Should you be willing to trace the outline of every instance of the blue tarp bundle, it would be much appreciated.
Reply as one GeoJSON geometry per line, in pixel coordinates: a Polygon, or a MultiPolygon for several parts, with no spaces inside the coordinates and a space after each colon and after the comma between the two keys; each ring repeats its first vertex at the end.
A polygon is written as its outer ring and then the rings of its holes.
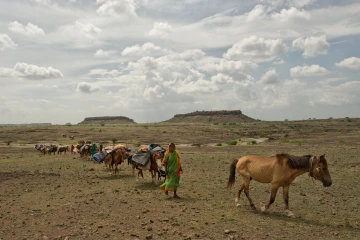
{"type": "Polygon", "coordinates": [[[96,162],[101,163],[102,163],[104,158],[105,158],[108,153],[104,152],[102,153],[98,152],[100,153],[95,153],[93,156],[93,158],[96,162]]]}

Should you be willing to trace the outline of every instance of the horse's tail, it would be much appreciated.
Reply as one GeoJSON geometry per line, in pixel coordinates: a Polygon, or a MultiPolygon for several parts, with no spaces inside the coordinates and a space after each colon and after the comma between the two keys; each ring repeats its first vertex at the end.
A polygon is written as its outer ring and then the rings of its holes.
{"type": "Polygon", "coordinates": [[[128,158],[128,166],[131,162],[132,160],[132,156],[131,154],[128,158]]]}
{"type": "Polygon", "coordinates": [[[238,159],[234,159],[230,166],[230,173],[228,182],[227,187],[227,188],[231,188],[233,185],[235,181],[236,167],[236,165],[238,161],[238,159]]]}

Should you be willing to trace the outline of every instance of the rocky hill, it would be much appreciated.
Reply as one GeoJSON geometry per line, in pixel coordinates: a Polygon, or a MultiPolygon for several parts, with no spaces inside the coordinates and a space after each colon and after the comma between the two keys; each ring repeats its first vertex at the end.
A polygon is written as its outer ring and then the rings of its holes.
{"type": "Polygon", "coordinates": [[[256,120],[245,115],[239,110],[233,110],[231,111],[224,110],[220,111],[198,111],[190,113],[184,114],[177,114],[172,118],[164,122],[170,122],[175,123],[173,122],[196,123],[238,123],[243,122],[256,121],[256,120]]]}
{"type": "Polygon", "coordinates": [[[85,121],[83,121],[78,124],[135,124],[134,120],[127,117],[121,116],[105,116],[101,117],[88,117],[83,120],[85,121]]]}

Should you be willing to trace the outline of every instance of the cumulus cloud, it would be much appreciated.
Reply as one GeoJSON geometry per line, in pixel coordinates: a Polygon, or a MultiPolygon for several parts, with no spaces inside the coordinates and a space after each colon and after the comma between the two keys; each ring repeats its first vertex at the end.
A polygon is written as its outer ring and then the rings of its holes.
{"type": "Polygon", "coordinates": [[[249,80],[252,81],[253,79],[251,75],[250,74],[253,70],[257,69],[258,65],[256,63],[249,61],[230,61],[225,59],[221,59],[219,63],[212,63],[206,64],[200,68],[202,69],[202,70],[214,75],[221,73],[221,74],[229,76],[233,79],[237,81],[249,80]]]}
{"type": "Polygon", "coordinates": [[[187,50],[179,54],[180,58],[185,59],[185,60],[188,59],[197,60],[203,58],[206,54],[200,49],[194,49],[192,50],[187,50]]]}
{"type": "Polygon", "coordinates": [[[304,50],[303,57],[306,58],[317,57],[315,56],[327,54],[328,48],[329,50],[330,44],[327,42],[325,34],[321,36],[305,37],[295,39],[292,44],[293,47],[302,50],[304,50]]]}
{"type": "Polygon", "coordinates": [[[52,68],[54,67],[38,67],[40,66],[25,63],[17,62],[13,69],[9,68],[0,68],[0,77],[18,78],[27,79],[37,80],[46,79],[62,78],[63,74],[57,69],[52,68]]]}
{"type": "Polygon", "coordinates": [[[312,92],[310,102],[312,105],[321,104],[329,105],[338,106],[345,104],[359,104],[360,102],[359,94],[360,90],[360,81],[351,81],[335,86],[323,86],[320,88],[309,90],[312,92]]]}
{"type": "Polygon", "coordinates": [[[297,66],[293,68],[290,69],[290,75],[293,77],[304,77],[319,76],[323,76],[328,74],[329,72],[328,70],[318,65],[313,65],[309,66],[305,65],[306,66],[297,66]]]}
{"type": "Polygon", "coordinates": [[[62,78],[63,74],[57,69],[52,68],[54,67],[40,67],[36,65],[33,65],[25,63],[18,62],[14,67],[14,71],[18,73],[20,73],[22,78],[35,79],[43,79],[62,78]]]}
{"type": "Polygon", "coordinates": [[[40,28],[38,26],[31,23],[26,24],[28,25],[23,25],[20,23],[16,21],[15,21],[8,24],[8,29],[11,31],[28,36],[34,36],[45,35],[45,32],[40,28]]]}
{"type": "Polygon", "coordinates": [[[10,37],[6,34],[1,34],[0,32],[0,51],[4,51],[6,49],[13,49],[17,47],[17,44],[14,43],[10,37]]]}
{"type": "Polygon", "coordinates": [[[360,70],[360,58],[354,57],[349,57],[351,58],[347,58],[340,62],[335,64],[335,66],[339,67],[346,68],[354,70],[360,70]]]}
{"type": "Polygon", "coordinates": [[[94,86],[92,86],[92,84],[85,82],[80,82],[77,86],[77,87],[76,91],[79,92],[88,94],[91,93],[98,91],[99,91],[99,88],[94,86]]]}
{"type": "Polygon", "coordinates": [[[171,51],[164,49],[159,46],[157,46],[152,43],[149,42],[142,45],[143,46],[137,45],[125,48],[121,54],[123,56],[147,56],[151,55],[154,56],[158,56],[170,53],[171,51]]]}
{"type": "Polygon", "coordinates": [[[252,37],[242,39],[242,40],[235,44],[224,54],[224,58],[231,60],[250,60],[256,62],[260,62],[269,61],[287,52],[287,48],[285,44],[279,39],[265,39],[260,37],[254,36],[250,36],[252,37]]]}
{"type": "Polygon", "coordinates": [[[173,30],[171,25],[170,25],[166,22],[156,22],[155,21],[154,26],[150,31],[145,34],[146,36],[155,37],[164,38],[169,36],[169,35],[173,30]]]}
{"type": "Polygon", "coordinates": [[[97,13],[101,15],[114,16],[137,16],[136,12],[137,6],[137,4],[135,0],[96,0],[96,3],[100,5],[98,9],[97,8],[97,13]]]}
{"type": "Polygon", "coordinates": [[[304,10],[299,10],[293,7],[289,8],[291,9],[283,9],[278,13],[274,13],[270,16],[276,21],[284,22],[295,21],[310,20],[311,18],[311,14],[304,10]]]}
{"type": "Polygon", "coordinates": [[[268,71],[261,77],[260,82],[260,83],[265,84],[277,84],[278,82],[278,74],[275,69],[272,69],[268,71]]]}

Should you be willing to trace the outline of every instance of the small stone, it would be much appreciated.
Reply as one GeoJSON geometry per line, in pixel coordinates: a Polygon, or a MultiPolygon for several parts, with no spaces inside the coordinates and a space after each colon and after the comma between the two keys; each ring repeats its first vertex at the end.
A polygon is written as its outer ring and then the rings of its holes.
{"type": "Polygon", "coordinates": [[[49,238],[48,237],[44,235],[43,237],[42,235],[42,240],[49,240],[49,238]]]}
{"type": "Polygon", "coordinates": [[[224,231],[225,234],[230,234],[232,231],[228,229],[227,229],[225,230],[224,231]]]}
{"type": "Polygon", "coordinates": [[[151,231],[152,229],[151,225],[150,227],[149,225],[147,228],[147,231],[151,231]]]}
{"type": "Polygon", "coordinates": [[[148,235],[147,234],[146,239],[152,239],[152,234],[148,235]]]}

